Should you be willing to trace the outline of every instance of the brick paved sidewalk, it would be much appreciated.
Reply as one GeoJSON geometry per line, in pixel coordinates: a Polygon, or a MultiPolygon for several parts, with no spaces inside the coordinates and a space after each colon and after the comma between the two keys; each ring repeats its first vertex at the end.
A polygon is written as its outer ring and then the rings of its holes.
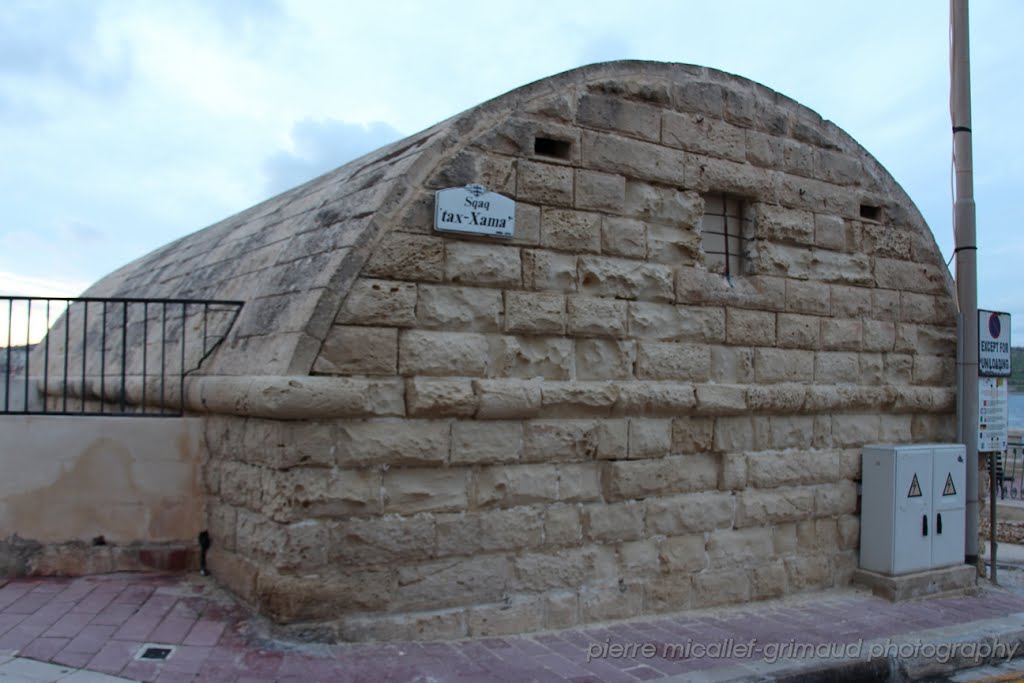
{"type": "Polygon", "coordinates": [[[709,670],[738,665],[756,667],[759,657],[713,657],[664,658],[664,645],[698,644],[722,647],[756,640],[779,649],[789,643],[851,643],[983,620],[1024,612],[1024,596],[989,588],[977,596],[893,604],[852,589],[725,609],[693,611],[670,616],[541,634],[432,643],[326,645],[289,643],[265,638],[258,623],[207,580],[197,576],[120,574],[69,579],[15,579],[0,587],[0,659],[14,656],[137,680],[158,682],[277,683],[410,681],[627,682],[673,677],[680,681],[713,676],[709,670]],[[163,663],[136,659],[145,644],[174,645],[174,652],[163,663]],[[659,654],[649,658],[639,645],[650,642],[659,654]],[[630,647],[635,650],[627,657],[613,646],[630,647]]]}

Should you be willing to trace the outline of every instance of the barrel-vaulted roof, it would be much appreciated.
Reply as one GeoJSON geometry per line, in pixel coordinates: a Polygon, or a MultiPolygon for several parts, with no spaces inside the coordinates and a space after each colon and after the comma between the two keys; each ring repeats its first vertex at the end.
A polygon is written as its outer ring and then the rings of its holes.
{"type": "MultiPolygon", "coordinates": [[[[495,98],[414,135],[384,147],[211,226],[177,240],[113,272],[90,288],[86,296],[176,297],[245,300],[243,311],[204,374],[293,376],[309,374],[324,339],[351,286],[383,238],[394,226],[428,223],[435,189],[477,183],[516,198],[515,182],[508,177],[508,166],[487,161],[495,155],[511,160],[534,157],[537,138],[571,142],[569,164],[601,169],[603,154],[631,154],[587,144],[580,132],[595,127],[594,112],[582,104],[587,95],[647,103],[685,113],[728,121],[770,145],[796,139],[815,150],[814,169],[800,188],[786,187],[796,169],[781,167],[775,185],[758,191],[796,196],[811,209],[814,202],[829,202],[828,193],[817,189],[855,177],[863,202],[883,207],[888,220],[921,236],[915,248],[930,250],[933,262],[942,262],[933,238],[913,204],[885,169],[850,136],[802,105],[766,87],[737,76],[699,66],[638,61],[623,61],[587,66],[540,80],[495,98]]],[[[698,190],[710,182],[695,170],[648,163],[636,163],[636,173],[656,182],[682,184],[698,190]]],[[[713,183],[743,185],[746,163],[733,159],[729,176],[713,183]]],[[[859,205],[823,207],[856,220],[859,205]]],[[[708,137],[706,154],[715,155],[714,145],[729,143],[708,137]]],[[[789,163],[786,150],[766,150],[785,164],[789,163]]],[[[615,161],[629,167],[629,158],[615,161]]]]}

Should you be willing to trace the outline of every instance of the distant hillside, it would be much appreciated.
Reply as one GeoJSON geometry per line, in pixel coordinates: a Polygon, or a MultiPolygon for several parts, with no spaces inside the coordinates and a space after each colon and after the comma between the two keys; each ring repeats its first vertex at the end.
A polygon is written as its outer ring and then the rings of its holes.
{"type": "Polygon", "coordinates": [[[1010,386],[1016,389],[1024,390],[1024,347],[1011,347],[1011,365],[1012,373],[1009,382],[1010,386]]]}

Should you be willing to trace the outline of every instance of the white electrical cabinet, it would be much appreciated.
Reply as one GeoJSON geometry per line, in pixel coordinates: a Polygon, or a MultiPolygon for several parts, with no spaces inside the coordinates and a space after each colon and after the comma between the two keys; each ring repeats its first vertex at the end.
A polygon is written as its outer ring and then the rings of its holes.
{"type": "Polygon", "coordinates": [[[862,484],[860,550],[860,568],[888,575],[898,575],[963,563],[965,558],[965,447],[958,444],[933,444],[891,445],[865,445],[862,456],[862,484]]]}

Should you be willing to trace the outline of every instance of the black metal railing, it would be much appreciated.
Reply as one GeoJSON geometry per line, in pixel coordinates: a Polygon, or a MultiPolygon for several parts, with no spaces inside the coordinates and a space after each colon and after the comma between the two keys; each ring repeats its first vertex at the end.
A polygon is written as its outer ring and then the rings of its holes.
{"type": "Polygon", "coordinates": [[[0,393],[0,414],[122,415],[127,416],[180,416],[185,412],[184,377],[196,371],[224,339],[238,315],[243,302],[214,300],[105,298],[68,298],[0,296],[0,393]]]}

